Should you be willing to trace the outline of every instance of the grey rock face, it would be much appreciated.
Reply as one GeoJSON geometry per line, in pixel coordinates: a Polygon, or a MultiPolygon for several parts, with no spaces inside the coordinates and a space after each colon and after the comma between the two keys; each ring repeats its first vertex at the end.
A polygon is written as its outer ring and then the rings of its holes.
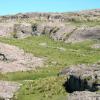
{"type": "Polygon", "coordinates": [[[65,88],[68,93],[69,91],[69,94],[67,100],[100,100],[100,92],[97,90],[100,90],[100,65],[95,64],[93,65],[87,65],[89,66],[83,65],[71,66],[71,67],[64,69],[58,74],[61,75],[67,75],[68,78],[64,85],[65,88]]]}
{"type": "Polygon", "coordinates": [[[32,35],[32,28],[31,24],[27,23],[22,23],[20,24],[14,24],[14,33],[15,33],[14,37],[21,38],[26,37],[32,35]]]}
{"type": "Polygon", "coordinates": [[[59,73],[60,75],[64,74],[68,76],[69,76],[68,79],[64,85],[66,89],[68,92],[81,91],[89,90],[90,91],[96,91],[100,89],[100,82],[99,84],[100,80],[100,65],[94,65],[96,64],[89,66],[91,67],[83,65],[73,66],[69,68],[67,68],[63,70],[59,73]]]}
{"type": "Polygon", "coordinates": [[[100,39],[100,27],[99,26],[97,27],[98,26],[94,27],[82,28],[80,28],[73,32],[72,36],[71,34],[67,41],[70,42],[78,42],[91,39],[100,39]]]}
{"type": "Polygon", "coordinates": [[[19,48],[15,46],[7,45],[9,44],[0,43],[0,53],[6,55],[4,56],[8,59],[5,61],[0,59],[0,73],[14,72],[19,71],[27,71],[36,69],[38,67],[42,67],[44,64],[44,60],[43,58],[35,57],[31,54],[27,53],[24,52],[24,50],[19,48]]]}

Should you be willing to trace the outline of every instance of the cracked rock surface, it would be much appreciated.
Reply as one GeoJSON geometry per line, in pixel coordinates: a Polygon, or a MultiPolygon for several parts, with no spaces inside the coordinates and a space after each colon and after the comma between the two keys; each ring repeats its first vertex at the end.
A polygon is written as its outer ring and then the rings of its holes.
{"type": "Polygon", "coordinates": [[[43,58],[35,57],[31,54],[27,53],[26,53],[21,49],[17,48],[19,47],[8,45],[9,44],[0,43],[0,53],[4,54],[7,59],[7,61],[2,61],[1,59],[0,64],[0,72],[3,73],[11,72],[22,71],[26,71],[35,69],[35,68],[43,66],[44,61],[43,58]]]}

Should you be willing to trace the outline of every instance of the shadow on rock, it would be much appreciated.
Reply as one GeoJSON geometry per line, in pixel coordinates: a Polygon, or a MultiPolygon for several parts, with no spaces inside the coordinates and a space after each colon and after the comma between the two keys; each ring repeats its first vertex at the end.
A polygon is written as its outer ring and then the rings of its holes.
{"type": "Polygon", "coordinates": [[[65,90],[70,93],[74,92],[75,91],[83,91],[87,90],[93,92],[98,90],[97,86],[100,84],[96,84],[96,81],[88,81],[88,79],[83,79],[79,76],[70,75],[66,82],[65,82],[63,86],[64,86],[65,90]]]}

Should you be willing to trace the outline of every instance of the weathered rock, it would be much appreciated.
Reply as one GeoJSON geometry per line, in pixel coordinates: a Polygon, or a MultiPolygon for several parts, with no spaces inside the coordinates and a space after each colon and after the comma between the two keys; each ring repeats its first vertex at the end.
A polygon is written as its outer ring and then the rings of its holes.
{"type": "Polygon", "coordinates": [[[15,82],[1,81],[0,82],[0,100],[12,100],[12,99],[14,95],[20,88],[21,84],[15,82]]]}
{"type": "Polygon", "coordinates": [[[76,29],[76,27],[71,25],[67,26],[65,26],[57,28],[55,28],[55,31],[51,33],[51,36],[49,37],[51,37],[55,40],[59,40],[63,41],[67,40],[70,36],[76,29]]]}
{"type": "Polygon", "coordinates": [[[81,92],[75,92],[71,94],[69,94],[67,100],[100,100],[100,93],[92,92],[87,91],[83,91],[81,92]]]}
{"type": "Polygon", "coordinates": [[[10,37],[19,38],[24,38],[28,36],[31,36],[32,34],[32,25],[28,23],[20,23],[22,24],[14,23],[0,23],[0,36],[10,37]]]}
{"type": "Polygon", "coordinates": [[[26,53],[21,49],[17,48],[19,47],[8,45],[9,44],[0,43],[0,53],[4,54],[7,59],[7,61],[0,61],[0,72],[3,73],[10,72],[21,71],[34,70],[35,68],[43,66],[44,60],[43,58],[35,57],[31,54],[26,53]]]}
{"type": "Polygon", "coordinates": [[[32,25],[28,23],[22,23],[20,24],[14,24],[14,35],[12,35],[16,38],[24,38],[28,36],[31,36],[32,34],[32,25]]]}
{"type": "Polygon", "coordinates": [[[60,75],[64,74],[65,75],[69,76],[67,81],[66,81],[64,85],[67,92],[68,91],[70,93],[76,91],[83,91],[87,90],[92,91],[96,91],[100,89],[100,82],[99,84],[100,80],[100,65],[99,65],[93,64],[95,65],[91,65],[91,67],[84,65],[73,66],[69,68],[67,68],[61,71],[59,74],[60,75]]]}
{"type": "Polygon", "coordinates": [[[96,39],[98,39],[99,41],[100,37],[100,26],[94,26],[96,27],[91,27],[85,28],[87,27],[83,28],[85,27],[82,28],[82,27],[73,32],[73,34],[71,34],[69,38],[67,38],[69,39],[65,41],[68,42],[80,42],[86,40],[93,39],[91,40],[96,39]]]}

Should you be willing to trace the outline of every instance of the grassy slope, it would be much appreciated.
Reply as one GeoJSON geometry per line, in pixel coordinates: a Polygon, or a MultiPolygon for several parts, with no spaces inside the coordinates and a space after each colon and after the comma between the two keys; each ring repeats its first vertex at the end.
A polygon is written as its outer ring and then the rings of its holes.
{"type": "Polygon", "coordinates": [[[94,63],[100,60],[100,52],[99,48],[98,50],[91,49],[90,46],[95,43],[100,42],[98,41],[89,41],[81,43],[73,44],[66,44],[62,42],[56,42],[50,39],[46,36],[36,37],[35,35],[34,37],[30,37],[25,39],[16,39],[0,38],[0,42],[2,42],[18,46],[18,47],[22,48],[27,52],[31,53],[36,56],[42,57],[46,57],[47,59],[47,61],[48,67],[44,68],[38,69],[35,71],[22,72],[10,73],[3,75],[1,73],[0,78],[0,79],[14,81],[18,81],[22,83],[23,85],[18,94],[16,95],[18,96],[17,100],[54,100],[58,100],[61,98],[65,98],[65,100],[66,100],[66,93],[62,85],[66,79],[62,77],[57,77],[57,73],[64,67],[69,65],[76,64],[86,63],[86,64],[90,63],[94,63]],[[48,47],[44,47],[39,45],[39,43],[47,43],[48,47]],[[58,47],[62,47],[66,49],[66,51],[62,51],[58,49],[58,47]],[[32,81],[23,81],[25,80],[34,80],[32,81]],[[55,62],[57,63],[54,63],[55,62]]]}

